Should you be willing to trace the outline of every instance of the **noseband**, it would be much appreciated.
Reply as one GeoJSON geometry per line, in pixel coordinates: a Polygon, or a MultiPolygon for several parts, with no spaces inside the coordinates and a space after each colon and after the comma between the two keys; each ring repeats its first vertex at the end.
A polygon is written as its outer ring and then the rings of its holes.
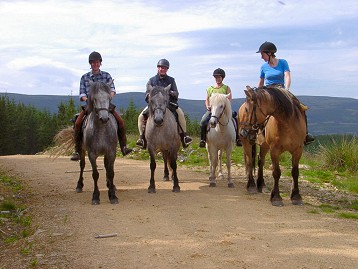
{"type": "Polygon", "coordinates": [[[259,131],[259,130],[263,130],[267,124],[268,121],[272,114],[266,115],[262,110],[258,102],[257,95],[257,88],[253,88],[253,94],[252,99],[253,103],[253,107],[250,114],[249,118],[249,122],[241,122],[238,124],[243,125],[248,128],[242,128],[246,131],[243,132],[247,135],[246,136],[250,134],[251,133],[255,133],[256,136],[259,131]],[[263,122],[259,123],[258,124],[257,115],[257,109],[265,116],[265,120],[263,122]]]}
{"type": "Polygon", "coordinates": [[[211,117],[217,119],[218,123],[222,126],[227,126],[230,120],[230,117],[228,117],[228,122],[227,120],[226,124],[222,124],[220,121],[220,120],[226,109],[226,107],[225,105],[219,116],[213,115],[211,115],[211,117]]]}

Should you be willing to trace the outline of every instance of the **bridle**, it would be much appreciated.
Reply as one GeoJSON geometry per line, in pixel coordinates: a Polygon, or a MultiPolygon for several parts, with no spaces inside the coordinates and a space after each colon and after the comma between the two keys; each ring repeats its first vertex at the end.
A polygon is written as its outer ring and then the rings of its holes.
{"type": "Polygon", "coordinates": [[[218,124],[222,126],[227,126],[230,120],[230,117],[228,117],[228,119],[226,123],[224,124],[221,123],[220,120],[226,109],[226,107],[225,105],[219,116],[213,115],[211,115],[211,117],[217,119],[218,124]]]}
{"type": "MultiPolygon", "coordinates": [[[[272,113],[268,114],[265,114],[262,110],[260,106],[257,98],[257,94],[258,88],[253,88],[252,91],[253,94],[251,99],[253,103],[253,107],[249,116],[249,121],[247,122],[239,122],[239,126],[244,126],[245,133],[244,136],[254,133],[256,137],[259,131],[263,131],[267,124],[270,117],[274,114],[276,110],[272,113]],[[265,117],[264,121],[260,123],[258,123],[257,114],[257,109],[258,109],[260,113],[264,115],[265,117]]],[[[247,100],[248,102],[248,98],[247,96],[247,100]]]]}

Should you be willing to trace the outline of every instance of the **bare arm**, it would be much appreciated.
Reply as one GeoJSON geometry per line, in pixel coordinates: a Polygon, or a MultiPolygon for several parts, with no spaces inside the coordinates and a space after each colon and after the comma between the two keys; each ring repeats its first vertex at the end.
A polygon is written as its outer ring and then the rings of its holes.
{"type": "Polygon", "coordinates": [[[212,109],[211,108],[209,100],[209,96],[207,94],[205,102],[206,108],[208,110],[212,109]]]}
{"type": "Polygon", "coordinates": [[[232,101],[232,94],[231,90],[229,86],[227,86],[227,90],[226,94],[229,94],[228,98],[230,101],[231,103],[232,101]]]}
{"type": "Polygon", "coordinates": [[[289,71],[287,71],[284,73],[285,81],[285,87],[288,91],[290,89],[291,81],[291,76],[289,71]]]}
{"type": "Polygon", "coordinates": [[[260,78],[258,85],[258,87],[263,87],[264,85],[264,78],[260,78]]]}

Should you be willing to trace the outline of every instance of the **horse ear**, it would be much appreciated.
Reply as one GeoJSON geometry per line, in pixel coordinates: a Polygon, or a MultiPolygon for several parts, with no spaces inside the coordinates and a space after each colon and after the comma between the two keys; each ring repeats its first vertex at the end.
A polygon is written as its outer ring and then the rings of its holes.
{"type": "Polygon", "coordinates": [[[94,84],[95,83],[91,80],[88,80],[90,86],[94,84]]]}
{"type": "Polygon", "coordinates": [[[113,84],[114,80],[115,79],[111,79],[107,84],[110,88],[112,84],[113,84]]]}
{"type": "Polygon", "coordinates": [[[171,84],[170,84],[163,89],[169,93],[171,86],[171,84]]]}
{"type": "Polygon", "coordinates": [[[228,94],[226,94],[226,98],[230,99],[228,98],[230,98],[232,94],[230,93],[228,94]]]}
{"type": "Polygon", "coordinates": [[[249,93],[248,90],[244,90],[245,93],[247,97],[249,97],[249,93]]]}

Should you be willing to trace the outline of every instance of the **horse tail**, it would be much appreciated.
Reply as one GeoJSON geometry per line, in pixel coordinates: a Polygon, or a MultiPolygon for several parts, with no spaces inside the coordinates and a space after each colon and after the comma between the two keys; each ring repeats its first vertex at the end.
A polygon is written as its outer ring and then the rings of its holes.
{"type": "Polygon", "coordinates": [[[257,150],[255,142],[252,146],[252,161],[251,168],[255,173],[256,165],[256,160],[257,150]]]}

